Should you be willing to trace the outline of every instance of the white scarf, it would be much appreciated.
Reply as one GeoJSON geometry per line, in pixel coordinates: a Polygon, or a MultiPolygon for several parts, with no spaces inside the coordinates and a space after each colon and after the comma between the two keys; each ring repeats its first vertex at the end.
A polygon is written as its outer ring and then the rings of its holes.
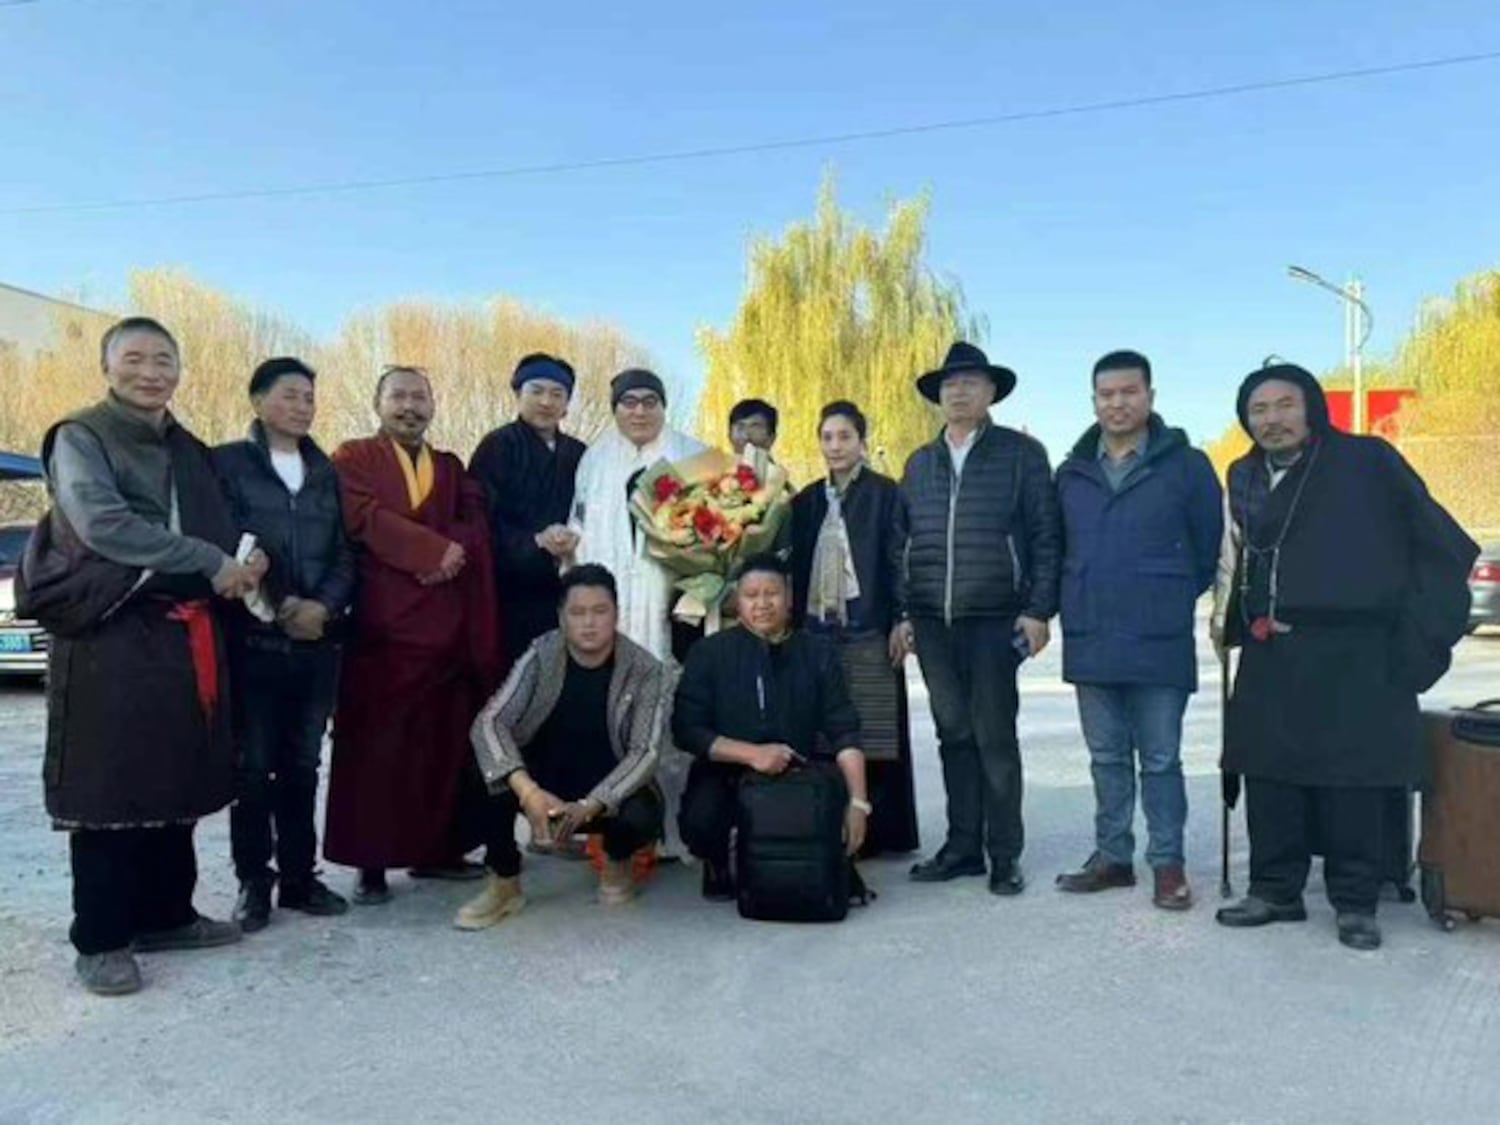
{"type": "Polygon", "coordinates": [[[674,599],[671,574],[647,555],[645,538],[637,533],[628,507],[626,486],[632,476],[664,459],[674,463],[703,451],[706,447],[687,435],[665,428],[655,441],[639,448],[616,429],[608,430],[584,453],[576,478],[574,511],[570,526],[581,535],[575,558],[578,563],[597,563],[606,566],[615,576],[619,590],[620,631],[662,661],[671,660],[670,612],[674,599]]]}
{"type": "MultiPolygon", "coordinates": [[[[857,573],[854,567],[851,547],[843,513],[842,493],[831,477],[823,482],[827,511],[816,540],[811,571],[808,612],[817,620],[826,620],[831,613],[840,625],[848,624],[848,603],[861,597],[857,573]]],[[[858,465],[844,486],[845,491],[864,469],[858,465]]]]}

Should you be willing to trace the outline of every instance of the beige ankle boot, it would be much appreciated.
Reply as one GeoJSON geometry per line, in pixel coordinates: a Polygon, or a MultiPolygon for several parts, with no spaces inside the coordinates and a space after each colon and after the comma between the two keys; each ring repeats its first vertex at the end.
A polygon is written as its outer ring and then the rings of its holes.
{"type": "Polygon", "coordinates": [[[621,860],[606,859],[599,875],[598,896],[600,903],[609,906],[619,906],[631,901],[635,892],[631,859],[621,860]]]}
{"type": "Polygon", "coordinates": [[[519,877],[501,877],[488,871],[482,891],[460,908],[453,921],[455,928],[468,931],[482,930],[493,926],[521,910],[526,905],[521,890],[519,877]]]}

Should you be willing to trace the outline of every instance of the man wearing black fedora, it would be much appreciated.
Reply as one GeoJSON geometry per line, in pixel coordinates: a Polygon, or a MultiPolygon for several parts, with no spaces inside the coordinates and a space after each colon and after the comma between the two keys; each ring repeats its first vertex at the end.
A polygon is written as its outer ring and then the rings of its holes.
{"type": "Polygon", "coordinates": [[[1015,389],[1015,372],[990,362],[978,346],[954,343],[941,367],[917,379],[918,392],[941,408],[946,424],[935,440],[912,453],[901,482],[911,514],[906,569],[908,622],[902,630],[919,657],[937,729],[947,799],[948,839],[935,856],[912,867],[911,878],[922,883],[985,874],[988,855],[991,893],[1015,896],[1025,887],[1019,861],[1023,846],[1022,771],[1016,728],[1018,706],[1017,671],[1026,657],[1038,655],[1050,641],[1048,621],[1056,613],[1061,559],[1061,525],[1054,484],[1045,449],[1028,435],[991,423],[989,410],[1015,389]]]}

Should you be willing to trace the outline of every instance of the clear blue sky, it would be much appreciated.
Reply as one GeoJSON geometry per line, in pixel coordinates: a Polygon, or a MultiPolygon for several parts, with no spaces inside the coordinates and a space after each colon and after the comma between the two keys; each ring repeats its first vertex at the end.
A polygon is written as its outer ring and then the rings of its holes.
{"type": "MultiPolygon", "coordinates": [[[[1130,345],[1156,363],[1162,412],[1203,440],[1226,425],[1237,378],[1273,351],[1322,370],[1342,358],[1338,301],[1284,276],[1288,262],[1364,279],[1377,317],[1376,352],[1400,339],[1421,300],[1500,260],[1500,61],[1473,66],[1203,102],[695,162],[319,196],[64,214],[0,215],[0,281],[113,300],[131,267],[171,264],[324,333],[353,308],[413,295],[461,299],[505,292],[569,317],[605,317],[624,325],[685,382],[700,377],[692,330],[730,319],[743,283],[746,238],[809,215],[823,167],[835,164],[846,204],[877,222],[889,198],[932,192],[931,265],[962,282],[973,309],[988,319],[990,353],[1018,369],[1022,387],[1001,414],[1040,433],[1057,457],[1088,420],[1087,369],[1101,351],[1130,345]]],[[[862,130],[1286,77],[1500,48],[1500,5],[1493,0],[1261,0],[1017,2],[994,0],[611,4],[299,0],[44,0],[0,9],[0,208],[526,165],[862,130]]]]}

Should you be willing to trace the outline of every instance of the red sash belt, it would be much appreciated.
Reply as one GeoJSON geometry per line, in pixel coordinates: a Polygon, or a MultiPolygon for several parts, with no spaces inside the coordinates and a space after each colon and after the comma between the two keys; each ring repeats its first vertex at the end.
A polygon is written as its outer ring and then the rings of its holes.
{"type": "Polygon", "coordinates": [[[176,603],[167,615],[170,620],[182,622],[186,625],[199,702],[206,719],[212,718],[219,699],[219,672],[214,618],[209,603],[204,600],[176,603]]]}

